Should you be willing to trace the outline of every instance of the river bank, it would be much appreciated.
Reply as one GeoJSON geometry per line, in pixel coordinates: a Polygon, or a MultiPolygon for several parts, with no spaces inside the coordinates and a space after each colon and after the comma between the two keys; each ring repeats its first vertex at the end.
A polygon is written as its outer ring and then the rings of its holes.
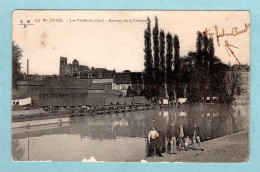
{"type": "Polygon", "coordinates": [[[190,149],[189,151],[182,151],[178,152],[178,154],[169,155],[168,153],[162,153],[163,157],[148,157],[144,160],[150,162],[238,162],[248,162],[249,160],[249,131],[245,131],[233,134],[210,140],[201,143],[204,149],[204,151],[198,150],[194,150],[190,149]]]}
{"type": "Polygon", "coordinates": [[[138,105],[122,105],[104,106],[100,106],[92,108],[86,108],[81,107],[72,109],[58,109],[51,111],[46,111],[41,108],[24,110],[20,110],[12,111],[12,122],[22,122],[35,120],[50,119],[64,117],[82,117],[91,115],[92,116],[110,114],[122,113],[129,112],[142,111],[154,109],[158,108],[158,107],[150,105],[140,104],[136,104],[138,105]]]}

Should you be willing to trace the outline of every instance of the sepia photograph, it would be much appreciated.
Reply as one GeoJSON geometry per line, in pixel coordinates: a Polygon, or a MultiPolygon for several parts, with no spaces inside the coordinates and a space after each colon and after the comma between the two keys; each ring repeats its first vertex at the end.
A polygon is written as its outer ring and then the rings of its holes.
{"type": "Polygon", "coordinates": [[[12,72],[11,153],[13,161],[116,162],[187,162],[248,163],[250,159],[250,31],[250,11],[189,11],[105,10],[14,10],[12,16],[12,72]]]}

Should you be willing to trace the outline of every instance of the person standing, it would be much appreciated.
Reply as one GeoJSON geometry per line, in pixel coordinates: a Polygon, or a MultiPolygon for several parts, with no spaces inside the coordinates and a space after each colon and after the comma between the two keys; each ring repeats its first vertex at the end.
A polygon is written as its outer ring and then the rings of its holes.
{"type": "Polygon", "coordinates": [[[194,121],[193,131],[193,135],[192,139],[193,141],[194,149],[196,149],[196,145],[198,144],[200,150],[203,151],[204,151],[204,150],[201,145],[200,135],[200,131],[198,126],[197,121],[194,121]]]}
{"type": "Polygon", "coordinates": [[[185,132],[184,128],[183,123],[180,123],[180,127],[179,125],[178,130],[177,134],[178,132],[178,137],[179,143],[181,147],[179,148],[184,148],[184,150],[188,151],[188,150],[185,144],[185,132]]]}
{"type": "Polygon", "coordinates": [[[173,122],[170,126],[170,127],[167,131],[168,149],[169,147],[168,151],[170,151],[167,153],[172,154],[177,154],[176,144],[177,132],[177,128],[176,130],[175,125],[173,122]]]}
{"type": "Polygon", "coordinates": [[[154,150],[156,151],[156,155],[162,157],[160,150],[159,143],[159,135],[157,131],[156,132],[155,127],[152,127],[148,134],[148,141],[150,149],[148,150],[150,150],[148,156],[153,156],[154,154],[154,150]]]}

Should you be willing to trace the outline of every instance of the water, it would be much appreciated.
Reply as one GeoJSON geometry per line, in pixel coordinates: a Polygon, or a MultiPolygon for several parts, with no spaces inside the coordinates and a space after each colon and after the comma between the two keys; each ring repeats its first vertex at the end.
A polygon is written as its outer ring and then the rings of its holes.
{"type": "Polygon", "coordinates": [[[172,123],[183,123],[187,133],[191,131],[194,120],[197,120],[200,128],[202,142],[203,141],[216,138],[249,129],[249,105],[228,106],[220,105],[196,105],[196,106],[177,108],[132,112],[105,115],[82,117],[71,119],[69,123],[53,124],[28,128],[13,128],[12,141],[12,155],[14,160],[28,161],[37,161],[41,160],[48,161],[81,161],[84,159],[88,159],[92,156],[98,161],[139,161],[145,158],[147,153],[146,138],[151,126],[155,126],[161,135],[165,137],[167,128],[172,123]]]}

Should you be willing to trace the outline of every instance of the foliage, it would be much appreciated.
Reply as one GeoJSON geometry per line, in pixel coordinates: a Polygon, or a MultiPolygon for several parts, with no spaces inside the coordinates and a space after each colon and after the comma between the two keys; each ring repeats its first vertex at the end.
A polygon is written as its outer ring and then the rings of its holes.
{"type": "Polygon", "coordinates": [[[181,82],[180,81],[181,77],[180,68],[180,48],[179,39],[178,35],[174,35],[173,41],[174,53],[174,82],[173,86],[174,84],[175,95],[176,93],[176,98],[183,97],[182,92],[183,94],[183,86],[181,82]]]}
{"type": "Polygon", "coordinates": [[[12,42],[12,88],[18,88],[18,81],[22,79],[23,77],[23,75],[21,71],[21,65],[20,61],[23,56],[22,53],[22,49],[18,46],[20,45],[15,44],[15,42],[12,42]]]}
{"type": "Polygon", "coordinates": [[[160,79],[160,83],[165,83],[165,74],[166,70],[165,65],[165,34],[163,30],[161,30],[160,33],[160,48],[159,46],[160,54],[160,71],[161,75],[160,79]]]}
{"type": "Polygon", "coordinates": [[[179,37],[176,35],[175,34],[173,39],[174,53],[174,73],[178,74],[180,69],[180,54],[179,50],[180,52],[179,37]]]}
{"type": "Polygon", "coordinates": [[[153,60],[152,53],[151,36],[151,22],[148,16],[147,21],[147,28],[144,32],[144,41],[145,49],[144,47],[145,58],[144,56],[145,60],[145,64],[144,62],[145,69],[145,73],[151,75],[153,71],[153,60]]]}
{"type": "Polygon", "coordinates": [[[154,84],[153,69],[153,63],[152,48],[151,35],[152,37],[151,30],[151,22],[149,16],[147,19],[147,28],[144,32],[144,54],[145,52],[144,61],[145,59],[144,66],[145,66],[144,73],[144,94],[146,98],[151,99],[153,95],[153,87],[152,85],[154,84]]]}
{"type": "Polygon", "coordinates": [[[156,101],[159,95],[160,85],[161,87],[160,80],[161,76],[160,75],[160,66],[159,49],[159,36],[158,19],[156,15],[155,18],[155,24],[153,30],[153,49],[154,55],[153,53],[154,61],[154,70],[153,68],[154,74],[155,84],[152,85],[155,87],[153,92],[156,99],[156,101]]]}
{"type": "Polygon", "coordinates": [[[209,40],[207,35],[203,35],[202,40],[202,55],[203,59],[202,57],[203,63],[203,65],[206,69],[208,66],[208,53],[209,55],[208,50],[209,40]]]}
{"type": "Polygon", "coordinates": [[[166,46],[167,44],[166,49],[166,80],[167,86],[169,97],[172,97],[173,95],[173,71],[172,67],[173,63],[172,60],[173,62],[173,39],[171,33],[168,32],[166,36],[166,46]]]}
{"type": "Polygon", "coordinates": [[[196,64],[198,65],[202,65],[202,33],[200,32],[197,33],[196,49],[196,54],[197,52],[196,57],[196,64]]]}

